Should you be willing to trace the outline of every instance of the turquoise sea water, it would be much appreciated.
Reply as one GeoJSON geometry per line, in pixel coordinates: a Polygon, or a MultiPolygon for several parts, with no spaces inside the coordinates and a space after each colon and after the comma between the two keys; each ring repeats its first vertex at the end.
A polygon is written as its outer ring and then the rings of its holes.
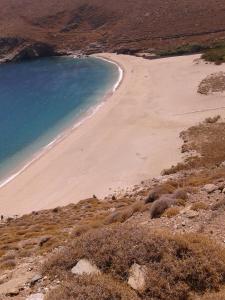
{"type": "Polygon", "coordinates": [[[119,70],[116,65],[96,58],[77,59],[66,57],[55,58],[55,57],[23,62],[0,65],[0,182],[17,171],[33,158],[35,154],[57,138],[60,134],[90,113],[92,109],[98,105],[117,82],[119,75],[119,70]]]}

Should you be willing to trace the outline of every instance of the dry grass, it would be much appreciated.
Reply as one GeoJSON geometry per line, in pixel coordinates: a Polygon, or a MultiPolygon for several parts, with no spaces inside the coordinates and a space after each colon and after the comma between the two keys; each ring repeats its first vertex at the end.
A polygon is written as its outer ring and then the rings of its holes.
{"type": "Polygon", "coordinates": [[[206,210],[210,209],[209,208],[209,206],[205,203],[200,201],[198,202],[197,202],[193,204],[192,203],[191,209],[195,211],[206,210]]]}
{"type": "Polygon", "coordinates": [[[205,295],[201,297],[197,297],[193,299],[196,300],[224,300],[225,298],[225,289],[221,290],[220,292],[214,293],[208,293],[205,295]]]}
{"type": "Polygon", "coordinates": [[[187,186],[192,188],[196,188],[203,185],[214,182],[216,180],[220,179],[224,179],[225,181],[225,168],[214,168],[210,169],[204,169],[200,171],[195,171],[191,174],[188,176],[185,177],[187,178],[182,179],[182,183],[187,186]]]}
{"type": "Polygon", "coordinates": [[[97,276],[85,276],[69,278],[62,284],[58,288],[48,293],[44,300],[70,300],[74,299],[79,300],[89,299],[94,300],[136,300],[140,299],[134,291],[125,284],[120,282],[113,279],[109,276],[103,275],[97,276]]]}
{"type": "Polygon", "coordinates": [[[215,93],[223,93],[225,90],[225,73],[223,72],[217,72],[219,73],[215,73],[208,76],[204,79],[201,82],[198,88],[198,93],[205,95],[207,95],[215,93]]]}
{"type": "Polygon", "coordinates": [[[208,122],[204,122],[196,126],[192,127],[185,131],[180,134],[184,141],[185,148],[188,153],[192,153],[192,155],[187,156],[183,163],[179,163],[175,166],[173,166],[169,169],[163,171],[163,174],[172,174],[180,171],[193,169],[208,168],[218,167],[225,159],[225,138],[224,134],[225,128],[225,122],[210,122],[206,120],[208,122]]]}
{"type": "Polygon", "coordinates": [[[48,259],[44,264],[42,269],[43,273],[48,275],[53,278],[58,275],[62,279],[81,258],[85,258],[96,264],[99,269],[105,274],[109,274],[113,278],[127,283],[130,268],[134,262],[141,265],[145,265],[147,269],[146,284],[146,288],[140,295],[142,299],[149,299],[167,300],[176,299],[189,300],[191,294],[205,293],[209,291],[213,291],[221,287],[225,282],[225,249],[215,242],[201,235],[193,235],[189,234],[179,235],[170,234],[167,232],[150,232],[147,228],[124,225],[114,225],[89,232],[78,239],[69,247],[60,251],[48,259]]]}
{"type": "MultiPolygon", "coordinates": [[[[132,213],[143,210],[145,205],[136,203],[134,203],[134,199],[129,199],[125,198],[112,200],[108,202],[98,201],[100,200],[92,198],[80,202],[77,204],[72,204],[65,207],[42,211],[23,216],[17,219],[13,219],[4,224],[0,224],[0,259],[7,255],[13,250],[18,258],[27,257],[38,254],[42,255],[49,252],[58,246],[66,243],[71,237],[75,238],[90,230],[97,228],[104,225],[105,221],[111,213],[110,209],[115,209],[115,212],[122,210],[127,210],[132,208],[132,213]]],[[[6,263],[1,263],[1,269],[8,268],[6,263]]]]}
{"type": "Polygon", "coordinates": [[[172,218],[176,216],[180,213],[180,208],[178,207],[171,207],[167,209],[163,214],[163,216],[167,217],[168,218],[172,218]]]}
{"type": "Polygon", "coordinates": [[[222,290],[218,292],[208,293],[202,296],[198,296],[193,299],[194,300],[224,300],[225,298],[225,289],[222,289],[222,290]]]}

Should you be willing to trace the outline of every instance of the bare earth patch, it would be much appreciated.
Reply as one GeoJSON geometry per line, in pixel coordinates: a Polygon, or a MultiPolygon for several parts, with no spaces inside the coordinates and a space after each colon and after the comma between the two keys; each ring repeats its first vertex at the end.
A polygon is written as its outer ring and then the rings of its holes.
{"type": "Polygon", "coordinates": [[[215,93],[224,93],[225,91],[225,73],[221,71],[222,72],[214,73],[206,77],[200,84],[198,88],[198,93],[205,95],[207,95],[215,93]]]}

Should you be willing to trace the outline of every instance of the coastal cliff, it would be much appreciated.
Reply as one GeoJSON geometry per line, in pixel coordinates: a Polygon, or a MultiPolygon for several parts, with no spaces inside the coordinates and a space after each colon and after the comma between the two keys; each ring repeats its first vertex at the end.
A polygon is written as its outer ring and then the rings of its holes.
{"type": "Polygon", "coordinates": [[[32,59],[40,57],[48,57],[52,56],[57,55],[57,52],[55,51],[53,46],[45,43],[40,42],[30,41],[29,42],[22,39],[14,38],[2,38],[1,40],[0,38],[0,43],[2,46],[0,52],[0,61],[3,62],[8,62],[10,61],[15,62],[19,61],[32,59]]]}

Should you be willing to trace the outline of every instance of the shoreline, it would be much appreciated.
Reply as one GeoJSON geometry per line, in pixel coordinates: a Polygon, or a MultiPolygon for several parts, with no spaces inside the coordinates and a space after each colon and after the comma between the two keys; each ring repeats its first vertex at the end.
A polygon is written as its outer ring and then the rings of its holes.
{"type": "MultiPolygon", "coordinates": [[[[0,183],[0,189],[7,185],[8,184],[25,171],[34,163],[40,159],[55,146],[60,143],[66,138],[75,130],[78,128],[85,122],[89,119],[93,117],[102,107],[106,102],[109,97],[118,89],[122,82],[124,74],[124,71],[120,65],[113,61],[111,61],[103,57],[93,55],[92,57],[106,61],[117,66],[119,74],[118,79],[116,82],[109,91],[105,94],[100,103],[94,106],[89,108],[82,117],[78,118],[73,125],[57,135],[54,139],[35,153],[33,154],[31,158],[28,162],[24,162],[24,164],[17,172],[15,168],[15,172],[11,175],[10,175],[6,178],[1,180],[0,183]]],[[[72,58],[76,59],[76,57],[72,58]]]]}
{"type": "Polygon", "coordinates": [[[224,104],[224,98],[219,95],[203,96],[197,93],[198,84],[208,75],[214,72],[225,70],[225,65],[217,66],[196,61],[200,55],[165,58],[161,60],[147,60],[132,56],[103,53],[94,55],[115,62],[123,68],[123,81],[114,93],[108,97],[101,109],[59,143],[8,184],[0,189],[0,202],[2,213],[6,215],[22,214],[44,209],[52,208],[78,202],[95,194],[100,199],[120,189],[124,190],[147,179],[159,176],[162,170],[171,166],[182,160],[180,149],[182,142],[179,137],[180,132],[214,114],[208,108],[219,108],[220,115],[225,117],[224,104]]]}

